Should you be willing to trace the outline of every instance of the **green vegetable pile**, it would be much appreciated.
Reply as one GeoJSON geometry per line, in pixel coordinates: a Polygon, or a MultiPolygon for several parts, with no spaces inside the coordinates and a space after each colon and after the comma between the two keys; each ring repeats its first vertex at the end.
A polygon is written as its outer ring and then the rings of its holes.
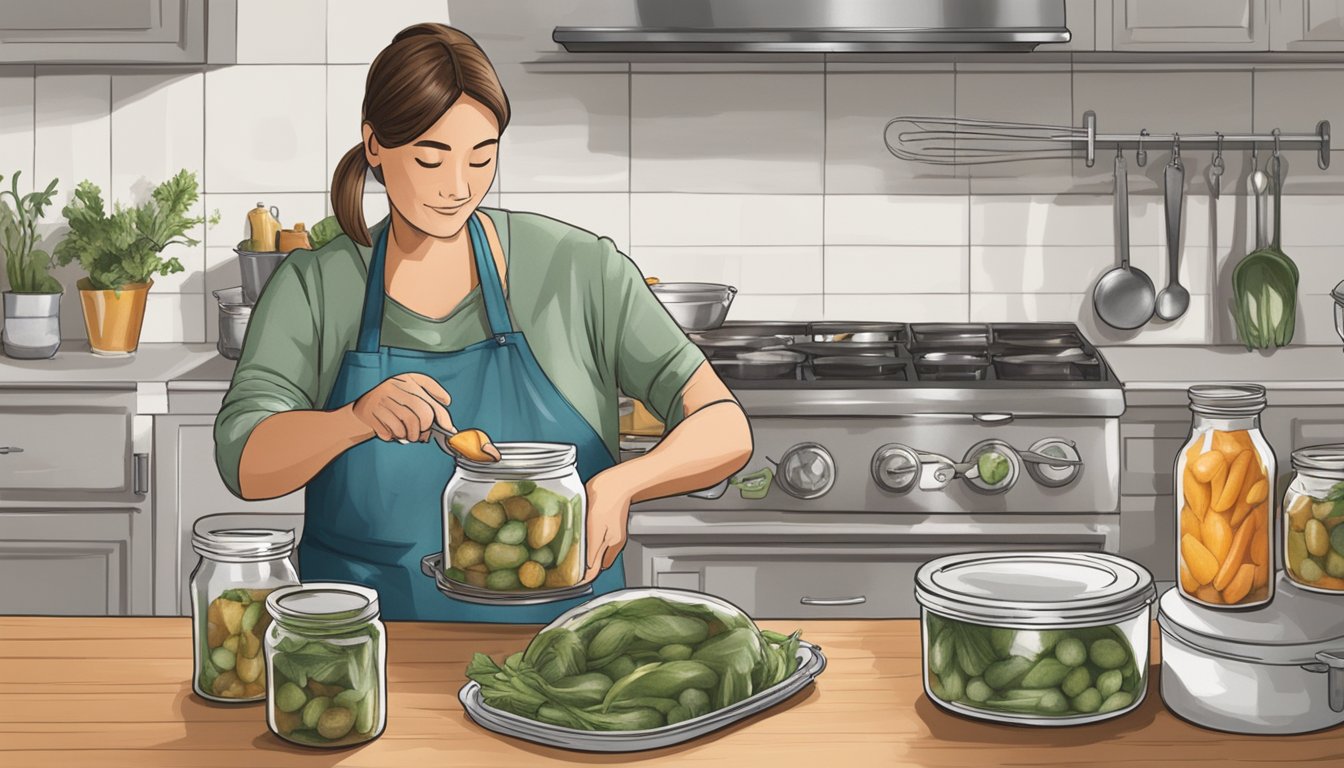
{"type": "MultiPolygon", "coordinates": [[[[38,240],[37,225],[55,194],[58,180],[53,179],[45,190],[32,192],[26,195],[19,195],[19,170],[12,175],[10,190],[0,190],[0,247],[5,257],[5,264],[10,290],[15,293],[50,294],[63,292],[60,283],[48,274],[51,258],[46,252],[36,248],[38,240]],[[3,200],[8,195],[13,201],[13,208],[3,200]]],[[[0,173],[0,182],[5,177],[0,173]]]]}
{"type": "Polygon", "coordinates": [[[341,746],[367,741],[377,735],[380,663],[376,657],[379,630],[369,626],[362,634],[343,635],[338,643],[285,636],[276,645],[273,660],[274,705],[272,719],[280,735],[298,743],[317,746],[341,746]]]}
{"type": "Polygon", "coordinates": [[[726,613],[708,605],[675,602],[656,597],[606,603],[564,625],[541,631],[523,652],[512,654],[501,667],[485,654],[474,655],[466,674],[481,686],[483,701],[491,707],[550,724],[587,731],[636,731],[671,725],[733,705],[782,681],[796,671],[799,633],[787,636],[757,628],[746,615],[726,613]]]}
{"type": "Polygon", "coordinates": [[[926,649],[929,688],[939,700],[972,708],[1031,717],[1063,717],[1114,712],[1131,706],[1145,681],[1127,637],[1115,626],[1036,631],[989,627],[942,618],[930,613],[927,617],[928,644],[926,649]]]}

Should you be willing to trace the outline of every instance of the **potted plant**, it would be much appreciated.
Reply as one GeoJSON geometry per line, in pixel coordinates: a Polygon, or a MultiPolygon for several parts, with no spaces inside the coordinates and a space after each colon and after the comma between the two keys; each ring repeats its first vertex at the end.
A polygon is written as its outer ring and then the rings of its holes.
{"type": "Polygon", "coordinates": [[[154,189],[149,200],[137,207],[115,206],[110,215],[106,212],[99,187],[86,180],[77,185],[73,200],[62,209],[70,228],[69,235],[55,248],[55,256],[61,266],[77,260],[87,275],[78,284],[91,351],[103,355],[125,355],[133,353],[138,345],[148,292],[154,275],[164,276],[184,270],[177,257],[163,258],[162,251],[172,244],[198,245],[199,241],[185,234],[208,219],[187,215],[199,196],[196,175],[184,169],[154,189]]]}
{"type": "Polygon", "coordinates": [[[10,190],[0,190],[0,248],[3,252],[9,288],[3,295],[4,327],[1,336],[4,353],[11,357],[25,359],[45,359],[53,357],[60,345],[59,309],[63,286],[49,274],[50,256],[37,248],[37,223],[54,197],[58,181],[53,179],[45,190],[19,195],[20,170],[13,173],[10,190]],[[12,200],[12,205],[5,200],[6,195],[12,200]]]}

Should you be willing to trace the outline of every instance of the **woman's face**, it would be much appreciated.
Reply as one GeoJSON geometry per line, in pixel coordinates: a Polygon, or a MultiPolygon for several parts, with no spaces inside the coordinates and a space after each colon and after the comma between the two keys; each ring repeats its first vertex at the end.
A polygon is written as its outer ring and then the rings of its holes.
{"type": "Polygon", "coordinates": [[[433,237],[446,238],[456,236],[476,209],[491,186],[496,175],[499,128],[494,116],[482,103],[464,94],[424,133],[406,145],[390,148],[379,145],[368,124],[364,124],[364,143],[369,166],[380,168],[391,206],[413,226],[433,237]]]}

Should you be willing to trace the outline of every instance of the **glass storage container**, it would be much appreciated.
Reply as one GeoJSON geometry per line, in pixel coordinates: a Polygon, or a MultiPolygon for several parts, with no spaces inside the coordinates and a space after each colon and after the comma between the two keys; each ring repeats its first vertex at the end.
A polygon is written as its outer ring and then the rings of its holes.
{"type": "Polygon", "coordinates": [[[193,624],[194,669],[193,691],[206,699],[224,702],[261,701],[266,695],[266,670],[262,653],[262,639],[271,619],[264,602],[273,589],[300,583],[289,557],[294,547],[294,531],[255,528],[256,515],[225,515],[203,516],[194,526],[192,544],[200,559],[190,578],[193,624]]]}
{"type": "Polygon", "coordinates": [[[497,462],[479,463],[461,459],[444,492],[444,578],[457,585],[465,585],[465,594],[515,594],[572,588],[581,582],[586,564],[586,497],[584,487],[576,468],[576,448],[564,443],[495,443],[502,457],[497,462]]]}
{"type": "Polygon", "coordinates": [[[1287,575],[1303,589],[1334,594],[1344,593],[1344,515],[1344,444],[1307,447],[1293,452],[1291,458],[1294,474],[1283,501],[1284,563],[1287,575]]]}
{"type": "Polygon", "coordinates": [[[982,552],[944,556],[924,564],[916,574],[916,598],[921,607],[925,692],[933,702],[950,711],[980,719],[1020,724],[1050,726],[1089,723],[1118,716],[1138,707],[1146,694],[1149,650],[1149,613],[1156,596],[1150,573],[1128,560],[1103,553],[1031,552],[982,552]]]}
{"type": "Polygon", "coordinates": [[[337,582],[316,582],[276,590],[266,600],[274,620],[264,640],[267,674],[267,724],[272,731],[288,741],[305,746],[342,747],[374,740],[383,732],[386,722],[385,629],[379,618],[378,592],[363,586],[337,582]]]}
{"type": "Polygon", "coordinates": [[[1187,390],[1193,415],[1191,436],[1179,452],[1175,465],[1175,494],[1179,508],[1176,519],[1178,585],[1183,596],[1206,607],[1239,609],[1267,604],[1273,598],[1272,562],[1271,558],[1275,519],[1272,514],[1275,456],[1260,430],[1260,415],[1266,404],[1265,388],[1257,384],[1196,385],[1187,390]]]}

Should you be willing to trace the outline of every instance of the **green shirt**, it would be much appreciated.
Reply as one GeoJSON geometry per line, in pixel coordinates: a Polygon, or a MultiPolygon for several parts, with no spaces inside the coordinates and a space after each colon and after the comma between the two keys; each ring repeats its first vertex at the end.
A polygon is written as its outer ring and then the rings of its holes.
{"type": "MultiPolygon", "coordinates": [[[[603,440],[614,457],[618,454],[618,391],[642,401],[671,427],[681,418],[681,390],[705,358],[670,317],[646,285],[638,268],[607,239],[545,216],[482,208],[496,226],[507,264],[507,300],[514,329],[524,334],[543,372],[603,440]]],[[[238,468],[243,448],[254,427],[272,413],[300,409],[324,409],[346,351],[356,344],[371,250],[342,235],[316,251],[294,251],[276,269],[251,316],[246,342],[215,425],[216,460],[222,478],[234,493],[239,493],[238,468]]],[[[384,303],[381,343],[386,346],[441,352],[460,350],[489,336],[479,285],[445,319],[426,318],[390,300],[384,303]]],[[[386,219],[372,229],[375,239],[386,219]]]]}

